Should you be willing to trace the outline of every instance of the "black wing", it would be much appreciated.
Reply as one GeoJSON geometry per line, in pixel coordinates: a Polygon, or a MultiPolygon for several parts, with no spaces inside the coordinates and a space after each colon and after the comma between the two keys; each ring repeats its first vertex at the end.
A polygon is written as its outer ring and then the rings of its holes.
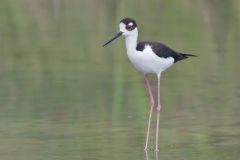
{"type": "Polygon", "coordinates": [[[178,61],[188,58],[190,56],[195,56],[195,55],[179,53],[171,49],[165,45],[161,43],[157,42],[143,41],[144,42],[139,42],[136,49],[139,51],[143,51],[144,50],[146,45],[150,45],[154,53],[159,57],[163,58],[167,58],[171,57],[174,58],[174,63],[176,63],[178,61]]]}

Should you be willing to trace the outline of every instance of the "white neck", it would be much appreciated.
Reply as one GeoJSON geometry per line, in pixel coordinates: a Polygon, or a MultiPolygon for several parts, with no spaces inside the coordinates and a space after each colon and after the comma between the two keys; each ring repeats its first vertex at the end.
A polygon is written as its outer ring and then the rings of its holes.
{"type": "Polygon", "coordinates": [[[138,35],[136,31],[136,34],[129,35],[125,37],[125,42],[128,54],[131,52],[132,52],[136,51],[137,43],[138,35]]]}

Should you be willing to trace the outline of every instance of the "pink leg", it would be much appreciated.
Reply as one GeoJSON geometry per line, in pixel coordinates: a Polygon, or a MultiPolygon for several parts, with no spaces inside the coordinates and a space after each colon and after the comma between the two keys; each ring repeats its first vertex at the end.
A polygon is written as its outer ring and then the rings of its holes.
{"type": "Polygon", "coordinates": [[[156,146],[155,150],[158,151],[159,150],[158,147],[158,141],[159,127],[160,114],[161,110],[160,97],[160,78],[161,74],[159,74],[158,77],[158,98],[157,111],[157,115],[156,130],[156,146]]]}
{"type": "Polygon", "coordinates": [[[149,97],[149,101],[150,109],[148,123],[146,137],[146,141],[145,150],[148,150],[148,146],[149,136],[151,123],[152,113],[154,105],[154,99],[152,93],[151,87],[149,79],[148,80],[146,73],[144,76],[146,83],[147,88],[149,97]]]}

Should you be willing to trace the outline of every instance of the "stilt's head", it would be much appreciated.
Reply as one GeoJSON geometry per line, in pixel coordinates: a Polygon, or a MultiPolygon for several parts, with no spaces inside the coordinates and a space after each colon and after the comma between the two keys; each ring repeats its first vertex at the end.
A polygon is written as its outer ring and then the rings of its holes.
{"type": "Polygon", "coordinates": [[[134,20],[130,18],[125,18],[121,20],[119,25],[120,31],[120,32],[116,34],[113,38],[106,42],[103,46],[105,46],[114,40],[121,36],[125,36],[125,37],[129,36],[136,35],[138,34],[137,25],[135,21],[136,20],[134,20]]]}
{"type": "Polygon", "coordinates": [[[135,21],[136,20],[134,20],[130,18],[125,18],[121,20],[119,25],[120,31],[120,33],[121,31],[123,36],[136,35],[137,33],[137,25],[135,21]]]}

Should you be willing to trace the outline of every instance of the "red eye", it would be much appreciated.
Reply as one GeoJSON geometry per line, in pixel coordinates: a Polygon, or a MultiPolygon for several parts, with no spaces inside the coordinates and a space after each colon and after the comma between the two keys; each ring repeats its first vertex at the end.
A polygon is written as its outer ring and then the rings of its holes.
{"type": "Polygon", "coordinates": [[[126,26],[126,28],[129,32],[130,31],[133,29],[133,26],[126,26]]]}

